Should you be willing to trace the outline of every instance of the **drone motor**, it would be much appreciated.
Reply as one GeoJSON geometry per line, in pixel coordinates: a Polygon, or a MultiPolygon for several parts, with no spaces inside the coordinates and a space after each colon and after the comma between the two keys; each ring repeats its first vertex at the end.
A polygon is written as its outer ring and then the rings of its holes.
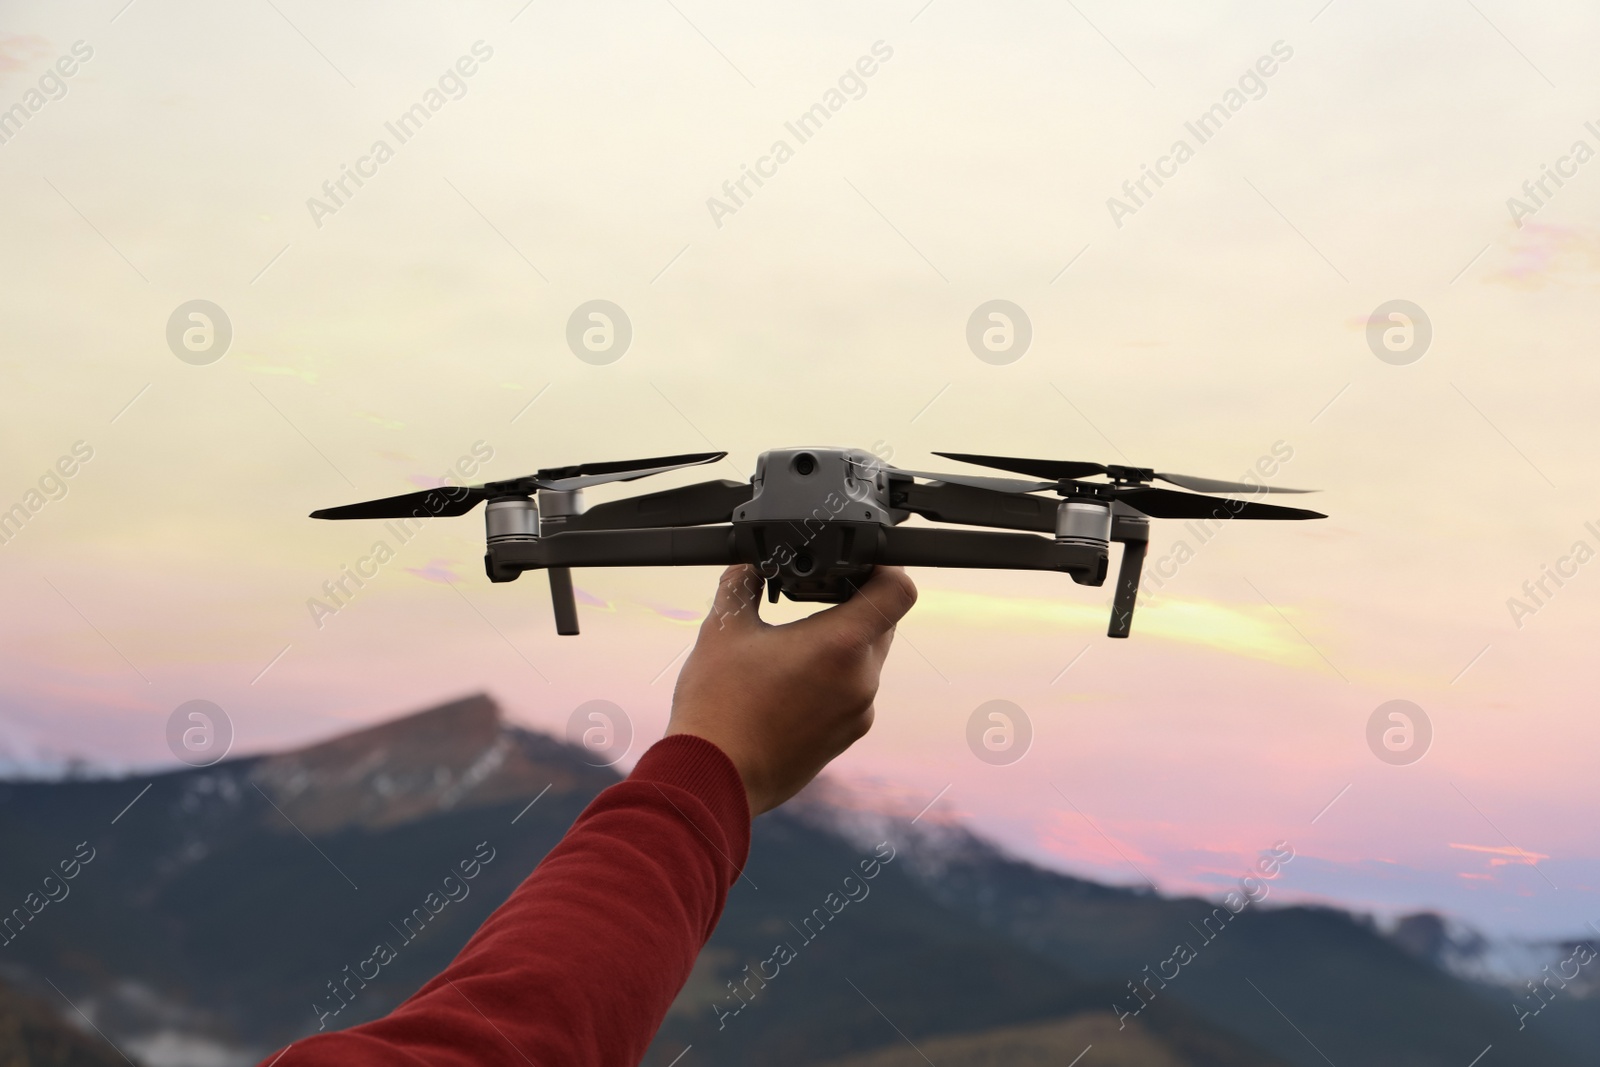
{"type": "Polygon", "coordinates": [[[492,499],[488,502],[485,510],[486,542],[490,545],[510,541],[534,541],[540,536],[540,513],[534,500],[526,496],[508,496],[492,499]]]}

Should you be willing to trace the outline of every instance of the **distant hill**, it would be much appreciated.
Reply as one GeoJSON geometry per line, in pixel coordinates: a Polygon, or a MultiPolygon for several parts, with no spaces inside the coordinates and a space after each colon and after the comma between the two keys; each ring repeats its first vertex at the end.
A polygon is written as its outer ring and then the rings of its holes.
{"type": "MultiPolygon", "coordinates": [[[[1092,1043],[1082,1067],[1127,1063],[1221,1067],[1346,1063],[1392,1067],[1469,1061],[1491,1042],[1501,1063],[1558,1064],[1595,1014],[1576,1012],[1576,1029],[1546,1016],[1517,1034],[1506,995],[1470,985],[1343,912],[1300,908],[1248,910],[1144,1011],[1120,1028],[1112,1004],[1131,1004],[1128,986],[1212,909],[1208,903],[1102,886],[1016,862],[971,835],[840,809],[820,789],[794,807],[758,819],[748,873],[732,890],[724,919],[644,1062],[684,1066],[761,1063],[782,1067],[888,1067],[897,1063],[1065,1065],[1092,1043]],[[825,901],[881,841],[894,853],[865,895],[834,914],[825,901]],[[792,956],[765,985],[748,977],[783,942],[792,956]]],[[[337,1029],[382,1014],[439,970],[615,776],[561,741],[507,725],[491,700],[480,695],[295,751],[142,778],[0,783],[0,903],[19,906],[61,862],[81,857],[67,894],[14,928],[0,951],[0,973],[21,991],[0,1016],[0,1064],[101,1062],[43,1058],[44,1036],[33,1059],[5,1058],[7,1033],[85,1035],[65,1020],[64,994],[106,1035],[87,1037],[151,1067],[242,1065],[323,1025],[337,1029]],[[467,896],[422,926],[405,920],[459,860],[493,851],[467,896]],[[403,944],[396,960],[335,1015],[328,987],[383,939],[403,944]]]]}
{"type": "Polygon", "coordinates": [[[1438,916],[1414,915],[1391,937],[1379,932],[1370,919],[1332,908],[1249,906],[1214,937],[1206,919],[1217,914],[1217,902],[1109,887],[1017,861],[961,828],[898,820],[824,799],[797,807],[796,815],[862,842],[896,833],[904,840],[920,887],[943,907],[1090,980],[1117,984],[1117,1004],[1137,1004],[1125,983],[1144,980],[1183,943],[1199,949],[1172,982],[1146,986],[1155,996],[1138,1018],[1152,1026],[1175,1007],[1245,1039],[1289,1063],[1311,1067],[1350,1063],[1391,1067],[1427,1063],[1470,1063],[1490,1045],[1521,1066],[1591,1059],[1600,1016],[1596,985],[1573,984],[1543,1013],[1519,1031],[1510,989],[1460,977],[1461,953],[1482,949],[1482,945],[1443,944],[1438,916]]]}
{"type": "Polygon", "coordinates": [[[47,870],[85,841],[95,852],[60,903],[51,903],[0,952],[38,987],[51,979],[75,1000],[92,1001],[97,1024],[155,1063],[177,1035],[237,1051],[235,1062],[317,1029],[313,1005],[344,967],[358,962],[420,903],[450,868],[486,841],[496,852],[466,899],[443,910],[332,1024],[340,1026],[381,1014],[436,972],[558,839],[585,804],[616,775],[587,766],[569,747],[541,735],[505,728],[493,703],[479,696],[293,752],[146,778],[0,785],[0,834],[9,860],[0,871],[0,901],[22,901],[47,870]],[[538,804],[513,826],[513,817],[543,791],[538,804]]]}

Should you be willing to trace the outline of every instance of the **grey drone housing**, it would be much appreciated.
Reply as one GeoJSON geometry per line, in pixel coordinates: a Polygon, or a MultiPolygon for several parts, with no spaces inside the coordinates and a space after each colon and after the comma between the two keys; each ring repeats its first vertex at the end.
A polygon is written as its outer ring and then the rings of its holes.
{"type": "Polygon", "coordinates": [[[551,468],[523,477],[477,485],[417,492],[312,512],[314,519],[370,519],[463,515],[486,501],[486,573],[493,583],[511,582],[528,570],[547,570],[558,634],[579,633],[571,568],[751,564],[765,581],[770,599],[837,603],[848,599],[878,565],[1057,571],[1086,587],[1105,585],[1111,543],[1123,545],[1108,635],[1128,637],[1152,518],[1305,519],[1326,517],[1316,512],[1202,493],[1301,492],[1097,463],[938,453],[942,457],[1029,476],[1032,480],[897,469],[864,450],[835,447],[801,447],[764,451],[749,482],[717,480],[585,506],[583,489],[722,460],[726,452],[699,453],[551,468]],[[1180,492],[1150,485],[1157,479],[1195,492],[1180,492]],[[902,525],[914,515],[933,525],[902,525]],[[1102,474],[1107,482],[1080,481],[1102,474]]]}
{"type": "Polygon", "coordinates": [[[869,574],[883,546],[880,531],[893,525],[889,500],[889,479],[884,467],[870,452],[842,448],[791,448],[766,451],[758,458],[750,500],[733,511],[733,537],[741,555],[761,561],[757,565],[768,586],[769,598],[775,601],[780,593],[794,601],[843,602],[869,574]]]}

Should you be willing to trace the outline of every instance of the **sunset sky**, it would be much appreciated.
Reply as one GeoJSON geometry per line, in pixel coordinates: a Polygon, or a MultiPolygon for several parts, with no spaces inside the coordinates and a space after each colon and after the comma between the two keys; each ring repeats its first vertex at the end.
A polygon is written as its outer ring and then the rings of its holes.
{"type": "Polygon", "coordinates": [[[0,530],[0,756],[30,774],[74,755],[106,769],[169,767],[167,716],[193,698],[226,710],[239,755],[300,744],[475,691],[489,691],[518,723],[558,732],[584,700],[613,700],[634,720],[634,758],[664,727],[675,673],[713,591],[714,569],[578,571],[582,637],[557,638],[542,575],[492,587],[482,573],[482,514],[433,521],[332,617],[315,620],[307,603],[384,535],[380,524],[312,522],[309,510],[429,486],[477,447],[486,479],[578,462],[716,449],[728,459],[637,486],[748,478],[762,449],[806,444],[866,447],[905,467],[940,467],[933,450],[1096,460],[1230,479],[1287,450],[1273,483],[1315,489],[1320,523],[1239,523],[1201,544],[1178,523],[1152,523],[1151,560],[1194,549],[1141,607],[1128,642],[1104,637],[1109,594],[1056,575],[914,570],[922,599],[900,627],[871,732],[833,771],[862,790],[970,827],[1037,861],[1109,882],[1218,893],[1278,841],[1296,849],[1273,898],[1322,900],[1384,915],[1436,907],[1492,932],[1572,936],[1600,919],[1596,700],[1600,529],[1600,365],[1600,77],[1591,52],[1600,9],[1481,0],[1398,9],[1364,0],[1208,5],[825,3],[782,11],[689,0],[572,5],[98,2],[10,4],[0,34],[1,112],[0,513],[20,505],[27,521],[0,530]],[[1431,749],[1411,765],[1385,764],[1367,746],[1368,717],[1389,700],[1414,701],[1432,721],[1431,749]],[[966,747],[968,717],[997,698],[1026,711],[1034,741],[1018,763],[989,766],[966,747]],[[994,298],[1020,305],[1033,330],[1022,358],[997,366],[968,349],[968,317],[994,298]],[[568,348],[568,317],[597,298],[624,308],[634,336],[620,359],[599,365],[568,348]],[[168,318],[193,299],[222,307],[233,335],[221,359],[197,366],[168,348],[168,318]],[[1396,299],[1424,309],[1432,342],[1415,362],[1386,363],[1368,345],[1370,316],[1396,299]],[[819,103],[829,117],[802,139],[789,126],[819,103]]]}

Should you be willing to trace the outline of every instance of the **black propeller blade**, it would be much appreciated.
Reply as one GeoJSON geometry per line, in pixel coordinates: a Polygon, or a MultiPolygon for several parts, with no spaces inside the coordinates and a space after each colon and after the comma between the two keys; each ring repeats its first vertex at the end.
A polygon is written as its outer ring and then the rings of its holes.
{"type": "Polygon", "coordinates": [[[416,514],[453,517],[466,514],[489,496],[483,487],[444,486],[439,488],[398,495],[391,497],[313,511],[309,517],[320,519],[367,519],[406,518],[416,514]]]}
{"type": "Polygon", "coordinates": [[[1315,492],[1311,490],[1230,481],[1175,474],[1156,472],[1153,477],[1197,492],[1234,493],[1252,495],[1258,493],[1276,493],[1297,494],[1315,492]]]}
{"type": "Polygon", "coordinates": [[[932,454],[945,458],[1051,480],[1069,480],[1107,473],[1106,465],[1090,462],[1041,460],[943,452],[935,452],[932,454]]]}
{"type": "Polygon", "coordinates": [[[1015,493],[1034,492],[1056,488],[1056,481],[1037,481],[1031,482],[1018,479],[953,474],[889,467],[884,467],[890,476],[901,475],[1002,492],[1015,493]]]}
{"type": "Polygon", "coordinates": [[[1276,520],[1298,520],[1327,518],[1324,514],[1308,510],[1227,498],[1200,495],[1147,486],[1114,487],[1114,498],[1151,517],[1176,519],[1199,518],[1276,520]]]}
{"type": "Polygon", "coordinates": [[[1059,480],[1070,480],[1108,473],[1114,480],[1140,482],[1157,479],[1198,492],[1253,494],[1264,493],[1286,493],[1297,494],[1315,491],[1207,478],[1129,467],[1077,461],[1058,461],[940,452],[934,452],[941,457],[1012,472],[1059,480]]]}
{"type": "Polygon", "coordinates": [[[404,518],[419,514],[438,516],[457,516],[467,514],[480,502],[499,496],[528,495],[540,489],[566,491],[617,481],[628,481],[676,469],[721,460],[727,452],[713,452],[584,464],[541,470],[533,475],[475,486],[447,486],[315,511],[309,517],[323,519],[353,519],[404,518]]]}
{"type": "MultiPolygon", "coordinates": [[[[686,454],[645,459],[588,463],[541,470],[535,475],[510,481],[514,483],[532,483],[531,487],[555,490],[569,490],[616,481],[628,481],[675,469],[718,461],[728,454],[724,451],[717,452],[686,454]]],[[[489,487],[498,487],[508,483],[489,483],[489,487]]]]}

